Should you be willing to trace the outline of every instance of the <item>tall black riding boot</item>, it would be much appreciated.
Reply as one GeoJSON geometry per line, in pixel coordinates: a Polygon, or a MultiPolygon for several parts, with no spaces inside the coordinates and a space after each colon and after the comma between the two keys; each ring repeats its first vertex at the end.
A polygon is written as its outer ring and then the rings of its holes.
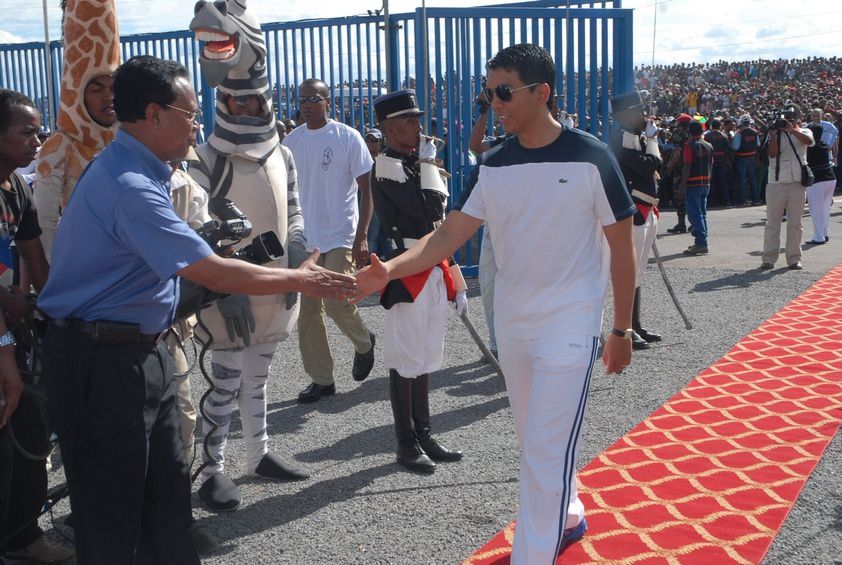
{"type": "Polygon", "coordinates": [[[420,447],[413,428],[412,411],[413,379],[404,378],[395,370],[390,370],[390,397],[395,423],[395,429],[398,445],[396,459],[397,463],[411,470],[427,473],[432,473],[435,469],[435,464],[420,447]]]}
{"type": "Polygon", "coordinates": [[[650,332],[643,328],[640,319],[640,287],[638,286],[635,290],[633,305],[632,320],[632,328],[637,335],[647,343],[658,342],[662,340],[662,336],[658,334],[650,332]]]}
{"type": "Polygon", "coordinates": [[[429,457],[435,461],[456,461],[462,458],[462,451],[447,449],[437,442],[431,435],[429,403],[429,374],[422,374],[412,380],[412,398],[413,404],[412,413],[415,429],[415,434],[419,444],[429,457]]]}

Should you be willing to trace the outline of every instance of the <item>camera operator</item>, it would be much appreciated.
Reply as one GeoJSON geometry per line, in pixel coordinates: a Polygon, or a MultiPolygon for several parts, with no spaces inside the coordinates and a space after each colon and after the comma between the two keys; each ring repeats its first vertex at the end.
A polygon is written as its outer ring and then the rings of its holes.
{"type": "Polygon", "coordinates": [[[799,270],[803,268],[801,260],[802,215],[806,199],[806,187],[802,185],[802,165],[807,165],[807,148],[814,145],[813,133],[808,129],[799,127],[801,111],[797,105],[791,105],[770,124],[769,147],[769,179],[766,192],[767,212],[761,270],[768,270],[773,268],[780,251],[780,236],[783,213],[786,209],[787,227],[785,253],[787,264],[790,269],[799,270]]]}
{"type": "MultiPolygon", "coordinates": [[[[36,520],[46,499],[47,477],[45,461],[26,457],[18,446],[28,450],[42,451],[50,439],[44,423],[43,409],[32,393],[21,396],[22,382],[14,363],[14,340],[6,330],[6,323],[0,324],[0,396],[6,407],[0,409],[0,554],[9,558],[42,562],[66,559],[72,555],[71,551],[46,539],[36,520]],[[5,425],[13,415],[12,426],[5,425]],[[14,428],[15,442],[10,428],[14,428]]],[[[40,238],[41,232],[31,190],[22,177],[13,172],[19,167],[28,165],[35,157],[39,146],[40,116],[32,100],[15,91],[0,89],[0,204],[0,246],[3,252],[2,262],[11,265],[10,241],[14,241],[36,289],[40,290],[45,284],[49,270],[40,238]]],[[[0,308],[10,322],[17,323],[31,312],[32,304],[21,294],[0,287],[0,308]]]]}
{"type": "Polygon", "coordinates": [[[316,297],[348,298],[355,286],[353,277],[331,273],[315,266],[316,252],[297,269],[274,269],[216,255],[209,245],[175,214],[169,197],[170,161],[183,158],[195,141],[197,130],[197,102],[186,69],[178,63],[140,55],[125,62],[114,75],[114,105],[120,125],[116,138],[91,165],[79,181],[57,231],[50,279],[39,298],[39,306],[51,318],[44,342],[43,360],[50,401],[50,414],[59,437],[71,499],[79,564],[114,565],[134,563],[194,565],[199,563],[188,529],[191,520],[189,475],[181,441],[172,360],[160,335],[172,324],[178,296],[178,275],[218,293],[275,294],[300,291],[316,297]]]}

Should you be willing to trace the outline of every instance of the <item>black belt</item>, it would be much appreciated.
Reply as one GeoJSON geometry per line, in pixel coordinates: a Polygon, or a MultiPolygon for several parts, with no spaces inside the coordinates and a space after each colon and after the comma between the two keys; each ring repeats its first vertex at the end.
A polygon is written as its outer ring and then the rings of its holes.
{"type": "Polygon", "coordinates": [[[158,343],[163,337],[165,332],[150,334],[140,333],[138,324],[104,321],[96,321],[90,322],[76,318],[55,318],[49,322],[59,328],[77,331],[91,336],[94,342],[100,343],[123,344],[136,344],[153,345],[158,343]]]}

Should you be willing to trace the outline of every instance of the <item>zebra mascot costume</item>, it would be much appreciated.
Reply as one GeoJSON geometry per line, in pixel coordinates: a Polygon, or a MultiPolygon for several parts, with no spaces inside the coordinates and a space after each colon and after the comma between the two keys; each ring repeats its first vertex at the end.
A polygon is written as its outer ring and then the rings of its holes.
{"type": "MultiPolygon", "coordinates": [[[[190,28],[199,40],[205,42],[200,57],[200,65],[205,79],[216,88],[216,125],[207,142],[196,149],[200,162],[191,168],[191,175],[209,193],[211,213],[223,209],[227,198],[251,220],[254,234],[275,231],[286,253],[268,266],[296,267],[306,259],[303,219],[299,207],[296,172],[291,152],[279,144],[265,62],[266,48],[257,17],[246,9],[246,0],[198,2],[190,28]]],[[[199,497],[212,511],[234,511],[242,501],[239,489],[224,473],[224,451],[234,404],[238,402],[247,452],[247,472],[274,479],[295,480],[307,478],[308,474],[285,465],[278,457],[268,452],[266,417],[266,383],[277,344],[287,338],[298,317],[298,294],[257,297],[233,295],[220,300],[201,314],[210,336],[197,327],[199,338],[211,339],[213,389],[208,398],[206,412],[217,428],[204,421],[207,465],[203,471],[199,497]]],[[[238,248],[250,243],[244,240],[238,248]]]]}

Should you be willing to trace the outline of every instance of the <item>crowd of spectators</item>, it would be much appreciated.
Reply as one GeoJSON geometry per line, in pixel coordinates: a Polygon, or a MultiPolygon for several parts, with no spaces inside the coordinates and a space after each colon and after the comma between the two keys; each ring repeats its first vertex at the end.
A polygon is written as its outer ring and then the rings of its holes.
{"type": "MultiPolygon", "coordinates": [[[[710,192],[709,206],[764,202],[768,173],[766,146],[768,130],[774,119],[793,107],[799,108],[806,124],[819,111],[822,123],[829,124],[828,131],[838,131],[842,124],[842,57],[760,60],[698,64],[689,63],[635,67],[634,81],[660,126],[659,141],[666,164],[677,145],[673,137],[678,127],[678,118],[684,115],[702,123],[707,130],[715,122],[731,142],[746,118],[759,135],[756,173],[757,195],[746,202],[737,184],[733,153],[725,155],[726,168],[725,189],[710,192]]],[[[671,205],[671,171],[666,165],[661,172],[662,204],[671,205]]],[[[837,149],[831,139],[827,145],[833,149],[831,161],[836,166],[837,149]]]]}
{"type": "Polygon", "coordinates": [[[745,113],[762,116],[785,106],[788,102],[797,104],[804,108],[819,107],[830,113],[842,109],[842,82],[838,78],[842,73],[842,58],[813,57],[802,59],[761,60],[699,64],[691,63],[635,67],[635,86],[642,91],[648,92],[655,114],[671,115],[683,112],[693,114],[710,115],[723,110],[737,115],[745,113]]]}

